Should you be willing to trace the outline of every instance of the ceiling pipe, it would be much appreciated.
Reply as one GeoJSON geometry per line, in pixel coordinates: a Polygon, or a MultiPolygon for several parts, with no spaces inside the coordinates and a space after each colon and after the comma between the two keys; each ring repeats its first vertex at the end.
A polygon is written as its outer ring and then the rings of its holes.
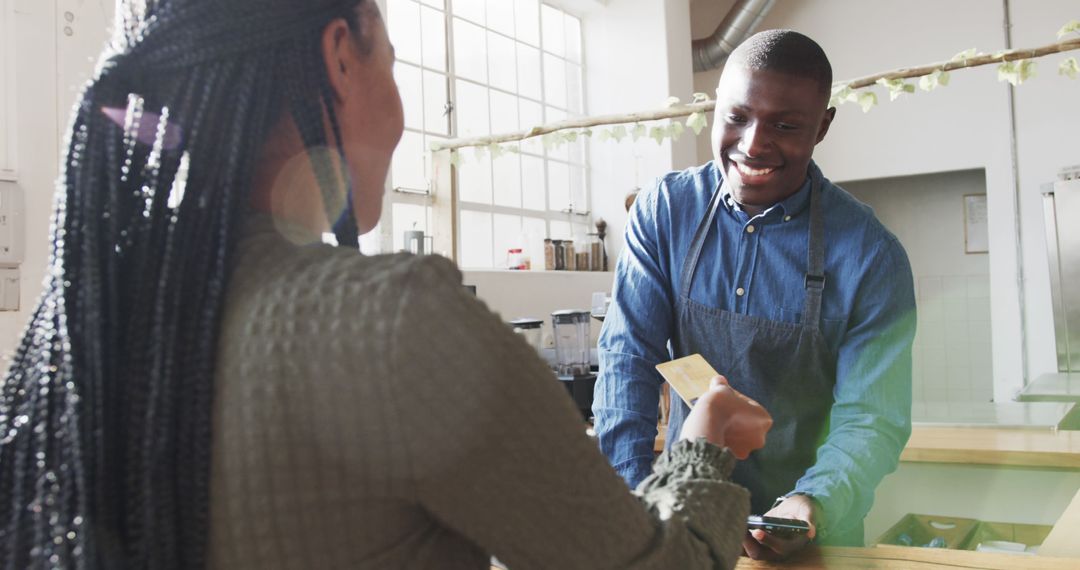
{"type": "Polygon", "coordinates": [[[727,14],[713,33],[707,38],[693,40],[692,47],[694,72],[708,71],[719,67],[739,44],[752,34],[775,3],[775,0],[738,0],[727,14]]]}

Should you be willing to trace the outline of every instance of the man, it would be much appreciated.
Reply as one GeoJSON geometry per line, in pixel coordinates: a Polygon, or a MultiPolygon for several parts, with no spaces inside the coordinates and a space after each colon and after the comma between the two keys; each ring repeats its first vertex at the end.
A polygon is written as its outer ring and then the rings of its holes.
{"type": "MultiPolygon", "coordinates": [[[[910,433],[911,344],[915,328],[915,303],[910,266],[904,249],[867,207],[824,178],[811,158],[814,147],[825,138],[836,111],[828,106],[833,71],[826,56],[814,40],[790,30],[773,30],[754,35],[731,54],[719,82],[713,132],[714,162],[670,175],[638,197],[628,220],[624,250],[618,262],[613,300],[600,339],[600,374],[593,407],[601,448],[632,487],[649,473],[656,430],[658,394],[662,381],[653,366],[670,359],[700,352],[737,389],[760,402],[775,418],[766,446],[738,466],[733,479],[752,491],[752,513],[806,520],[813,527],[808,537],[787,540],[758,531],[747,534],[743,548],[753,558],[782,558],[815,537],[823,544],[862,545],[862,522],[881,478],[894,469],[910,433]]],[[[667,442],[676,441],[688,408],[674,396],[667,442]]]]}

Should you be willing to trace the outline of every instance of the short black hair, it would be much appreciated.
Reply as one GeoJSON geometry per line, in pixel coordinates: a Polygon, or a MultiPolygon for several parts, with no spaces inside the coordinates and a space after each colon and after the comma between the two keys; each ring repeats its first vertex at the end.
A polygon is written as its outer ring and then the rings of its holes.
{"type": "Polygon", "coordinates": [[[832,76],[831,65],[823,49],[813,40],[807,36],[789,29],[775,29],[760,32],[747,39],[733,51],[728,60],[728,64],[739,64],[750,70],[767,70],[815,80],[819,85],[821,92],[827,95],[831,92],[832,76]]]}

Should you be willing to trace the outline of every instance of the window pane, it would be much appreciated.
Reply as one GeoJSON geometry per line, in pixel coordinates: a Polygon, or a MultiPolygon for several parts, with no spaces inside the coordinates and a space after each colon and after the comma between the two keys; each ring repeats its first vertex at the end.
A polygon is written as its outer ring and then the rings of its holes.
{"type": "Polygon", "coordinates": [[[459,197],[461,201],[478,203],[490,205],[492,200],[491,163],[490,157],[486,156],[478,160],[472,152],[466,151],[461,162],[457,168],[459,175],[459,197]]]}
{"type": "Polygon", "coordinates": [[[548,206],[551,211],[562,211],[570,208],[569,169],[566,163],[555,161],[548,161],[547,169],[548,173],[548,206]]]}
{"type": "Polygon", "coordinates": [[[517,91],[515,56],[515,41],[492,32],[488,32],[489,75],[490,79],[489,85],[509,91],[517,91]]]}
{"type": "Polygon", "coordinates": [[[445,4],[445,0],[420,0],[425,4],[441,9],[444,9],[445,4]]]}
{"type": "Polygon", "coordinates": [[[526,155],[521,155],[522,193],[522,204],[524,208],[541,211],[545,210],[546,203],[545,167],[543,158],[526,155]]]}
{"type": "Polygon", "coordinates": [[[430,132],[441,134],[449,134],[449,117],[445,112],[446,104],[448,100],[446,75],[424,70],[423,78],[424,96],[424,112],[425,128],[430,132]]]}
{"type": "Polygon", "coordinates": [[[488,110],[488,89],[469,82],[458,80],[456,84],[456,122],[457,136],[461,137],[482,136],[490,133],[488,110]]]}
{"type": "Polygon", "coordinates": [[[423,7],[421,11],[421,27],[423,35],[423,64],[427,67],[441,71],[446,71],[446,39],[445,16],[443,12],[429,8],[423,7]]]}
{"type": "Polygon", "coordinates": [[[517,43],[517,68],[519,88],[519,94],[537,100],[541,100],[542,96],[541,82],[540,51],[534,48],[529,47],[524,44],[517,43]]]}
{"type": "Polygon", "coordinates": [[[521,217],[513,215],[499,214],[494,214],[493,218],[494,250],[494,256],[495,266],[499,268],[507,268],[508,249],[513,248],[525,249],[525,241],[522,236],[521,217]]]}
{"type": "Polygon", "coordinates": [[[427,208],[421,205],[402,203],[394,203],[392,206],[393,252],[405,250],[404,231],[422,231],[429,236],[430,234],[427,224],[427,208]]]}
{"type": "Polygon", "coordinates": [[[454,0],[452,4],[453,14],[470,20],[480,25],[484,25],[485,0],[454,0]]]}
{"type": "Polygon", "coordinates": [[[572,64],[566,64],[567,108],[572,114],[579,114],[583,113],[582,71],[580,66],[572,64]]]}
{"type": "Polygon", "coordinates": [[[514,3],[510,0],[487,0],[487,26],[492,29],[512,37],[514,36],[515,21],[514,16],[514,3]]]}
{"type": "Polygon", "coordinates": [[[401,98],[404,112],[404,127],[413,129],[422,130],[424,121],[422,97],[423,93],[421,81],[421,72],[418,67],[403,63],[398,63],[394,68],[394,74],[401,98]]]}
{"type": "Polygon", "coordinates": [[[486,35],[482,28],[459,19],[454,18],[454,58],[457,75],[483,82],[487,82],[487,60],[485,43],[486,35]]]}
{"type": "Polygon", "coordinates": [[[539,46],[539,6],[537,0],[515,0],[516,35],[517,39],[524,41],[534,46],[539,46]]]}
{"type": "Polygon", "coordinates": [[[490,94],[491,130],[493,134],[503,134],[519,130],[518,117],[518,108],[517,97],[491,89],[490,94]]]}
{"type": "Polygon", "coordinates": [[[569,170],[570,182],[569,184],[571,204],[575,212],[587,212],[589,208],[585,192],[585,181],[584,177],[585,169],[579,166],[570,166],[569,170]]]}
{"type": "Polygon", "coordinates": [[[497,205],[517,208],[521,208],[521,166],[520,157],[515,154],[507,154],[493,160],[493,183],[494,203],[497,205]]]}
{"type": "MultiPolygon", "coordinates": [[[[525,99],[519,99],[520,127],[523,130],[530,129],[544,124],[543,111],[541,105],[525,99]]],[[[524,152],[528,152],[539,155],[542,155],[544,151],[541,138],[539,136],[521,141],[521,147],[524,152]]]]}
{"type": "Polygon", "coordinates": [[[390,40],[394,45],[397,59],[416,63],[420,63],[421,50],[419,5],[411,0],[388,0],[387,13],[387,24],[390,40]]]}
{"type": "Polygon", "coordinates": [[[541,8],[542,20],[543,50],[562,56],[565,54],[564,26],[564,14],[559,10],[543,4],[541,8]]]}
{"type": "Polygon", "coordinates": [[[461,260],[462,267],[471,268],[489,268],[493,266],[492,259],[492,222],[490,213],[462,209],[460,214],[461,260]]]}
{"type": "Polygon", "coordinates": [[[582,59],[581,54],[581,25],[580,20],[573,16],[566,14],[564,22],[565,26],[566,56],[570,61],[577,63],[581,63],[582,59]]]}
{"type": "Polygon", "coordinates": [[[585,136],[579,136],[577,140],[566,144],[569,161],[572,163],[580,165],[584,163],[585,136]]]}
{"type": "Polygon", "coordinates": [[[566,63],[561,59],[548,54],[544,54],[544,86],[545,102],[550,105],[564,109],[566,108],[567,99],[566,72],[566,63]]]}
{"type": "Polygon", "coordinates": [[[427,188],[425,173],[425,151],[422,135],[412,131],[405,131],[394,153],[392,161],[392,186],[417,190],[423,190],[427,188]]]}
{"type": "MultiPolygon", "coordinates": [[[[569,151],[567,143],[559,146],[548,149],[546,155],[550,158],[556,158],[565,161],[569,161],[569,151]]],[[[566,119],[566,113],[560,110],[548,107],[546,109],[546,124],[548,124],[562,121],[566,119]]]]}
{"type": "Polygon", "coordinates": [[[563,240],[572,239],[572,232],[570,223],[566,221],[552,220],[554,221],[550,221],[550,238],[563,240]]]}
{"type": "Polygon", "coordinates": [[[547,225],[545,220],[541,218],[522,217],[522,230],[526,243],[523,249],[530,256],[531,265],[534,270],[544,268],[544,248],[543,241],[547,236],[547,225]]]}

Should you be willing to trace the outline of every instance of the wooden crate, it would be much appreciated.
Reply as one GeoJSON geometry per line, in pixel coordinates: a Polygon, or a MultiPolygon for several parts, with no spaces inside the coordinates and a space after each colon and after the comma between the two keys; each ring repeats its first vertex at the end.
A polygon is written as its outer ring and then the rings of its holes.
{"type": "Polygon", "coordinates": [[[1006,541],[1020,543],[1030,546],[1038,546],[1044,541],[1052,529],[1051,525],[1022,524],[990,522],[978,522],[967,542],[962,548],[968,550],[975,550],[979,544],[989,541],[1006,541]]]}
{"type": "Polygon", "coordinates": [[[945,548],[952,549],[961,549],[968,544],[970,538],[979,521],[974,519],[933,515],[907,514],[877,539],[876,543],[880,545],[897,545],[917,547],[922,547],[928,544],[936,537],[941,537],[945,542],[945,548]],[[912,544],[908,545],[901,541],[901,536],[906,534],[910,538],[912,544]]]}

